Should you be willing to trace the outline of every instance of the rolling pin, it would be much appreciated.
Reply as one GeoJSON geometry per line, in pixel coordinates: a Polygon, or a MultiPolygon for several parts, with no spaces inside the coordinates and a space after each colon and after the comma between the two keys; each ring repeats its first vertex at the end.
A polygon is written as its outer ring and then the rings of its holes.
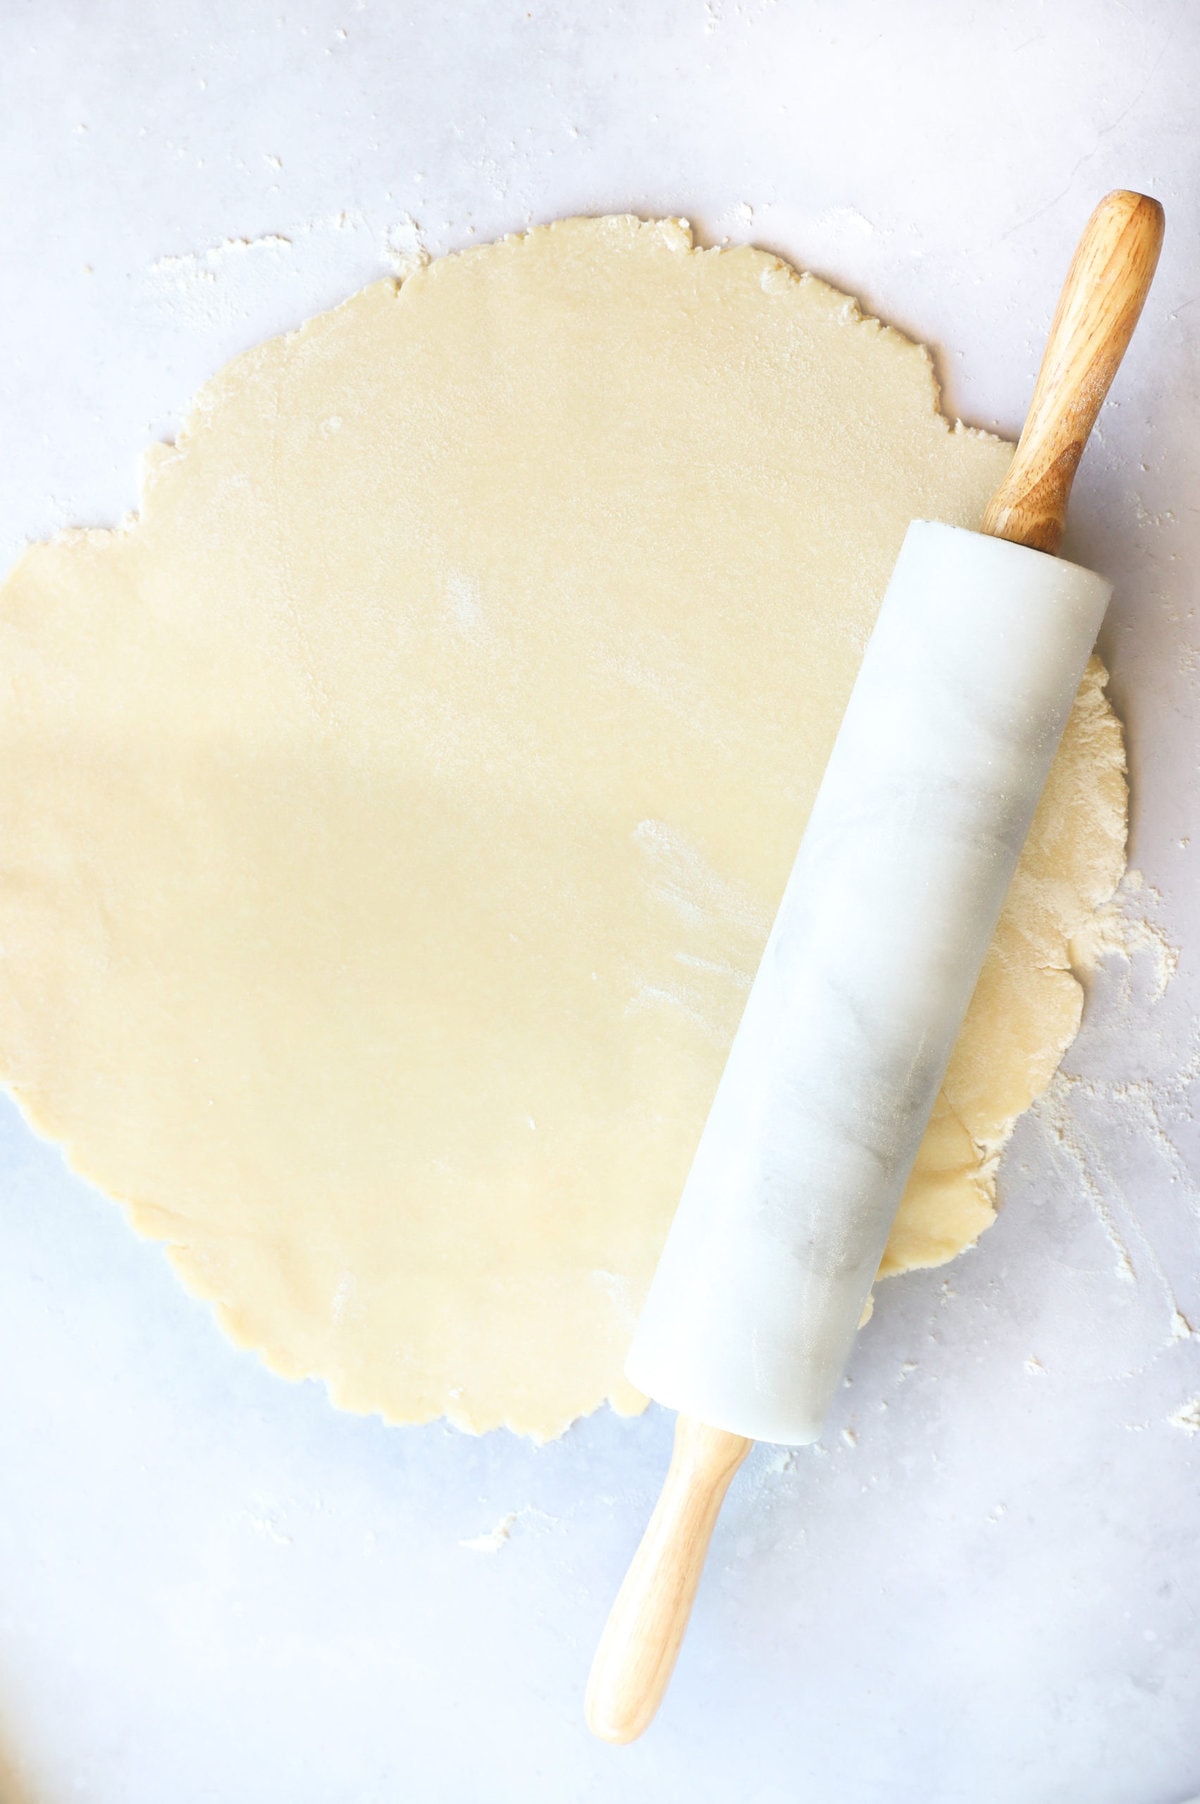
{"type": "Polygon", "coordinates": [[[672,1459],[662,1495],[614,1605],[593,1663],[586,1704],[589,1727],[608,1741],[631,1742],[651,1722],[675,1665],[716,1518],[730,1482],[756,1438],[797,1447],[817,1440],[847,1362],[887,1238],[1111,592],[1102,577],[1056,558],[1076,465],[1139,316],[1158,260],[1164,216],[1156,200],[1119,190],[1096,207],[1069,268],[1020,443],[978,533],[923,520],[908,527],[634,1337],[625,1371],[639,1390],[679,1411],[672,1459]]]}

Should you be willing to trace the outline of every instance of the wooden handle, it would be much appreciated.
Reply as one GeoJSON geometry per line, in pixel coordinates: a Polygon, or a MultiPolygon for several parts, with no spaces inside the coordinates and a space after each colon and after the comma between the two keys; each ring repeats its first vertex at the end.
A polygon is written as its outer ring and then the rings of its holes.
{"type": "Polygon", "coordinates": [[[711,1536],[730,1482],[753,1444],[751,1440],[679,1415],[677,1421],[672,1459],[661,1496],[611,1611],[593,1662],[586,1698],[587,1723],[596,1735],[611,1742],[628,1743],[648,1727],[666,1690],[683,1639],[711,1536]]]}
{"type": "Polygon", "coordinates": [[[987,508],[982,531],[1053,555],[1061,542],[1070,490],[1080,456],[1139,318],[1157,263],[1163,235],[1163,209],[1156,200],[1128,191],[1113,191],[1098,204],[1083,233],[1061,293],[1027,419],[1010,469],[987,508]]]}

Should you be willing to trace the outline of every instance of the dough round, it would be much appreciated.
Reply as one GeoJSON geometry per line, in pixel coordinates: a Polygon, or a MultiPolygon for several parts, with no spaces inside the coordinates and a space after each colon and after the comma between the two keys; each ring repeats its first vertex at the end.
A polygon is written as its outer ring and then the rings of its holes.
{"type": "MultiPolygon", "coordinates": [[[[140,520],[123,531],[72,533],[27,553],[0,594],[0,1072],[33,1122],[155,1238],[233,1336],[286,1376],[320,1376],[342,1407],[550,1436],[601,1401],[640,1406],[620,1372],[624,1351],[894,557],[914,514],[974,526],[1011,450],[940,416],[929,356],[828,287],[757,250],[697,251],[683,223],[570,219],[382,283],[226,366],[201,394],[179,441],[147,456],[140,520]]],[[[1046,1084],[1080,1017],[1071,938],[1116,885],[1123,859],[1122,740],[1091,669],[886,1257],[885,1271],[949,1259],[991,1220],[996,1159],[1015,1117],[1046,1084]]]]}

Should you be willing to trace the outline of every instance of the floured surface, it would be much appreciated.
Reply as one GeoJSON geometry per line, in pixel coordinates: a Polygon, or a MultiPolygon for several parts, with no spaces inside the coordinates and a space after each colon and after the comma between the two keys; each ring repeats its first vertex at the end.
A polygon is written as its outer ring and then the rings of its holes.
{"type": "MultiPolygon", "coordinates": [[[[551,1434],[605,1397],[637,1406],[619,1371],[625,1346],[893,558],[914,514],[974,525],[1009,456],[1000,443],[945,426],[925,353],[761,252],[693,253],[678,225],[570,221],[375,287],[227,367],[204,392],[180,445],[151,456],[140,523],[131,533],[79,534],[29,553],[4,589],[0,1065],[31,1117],[154,1236],[231,1332],[289,1375],[321,1375],[345,1407],[551,1434]]],[[[1011,1120],[1047,1083],[1080,1015],[1067,949],[1120,874],[1125,816],[1121,742],[1095,667],[1084,687],[883,1269],[948,1259],[989,1222],[995,1161],[1011,1120]]]]}

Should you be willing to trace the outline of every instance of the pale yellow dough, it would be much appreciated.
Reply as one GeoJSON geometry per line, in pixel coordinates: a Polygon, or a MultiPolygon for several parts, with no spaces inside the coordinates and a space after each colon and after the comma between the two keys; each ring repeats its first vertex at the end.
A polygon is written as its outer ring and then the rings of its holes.
{"type": "MultiPolygon", "coordinates": [[[[570,220],[388,280],[226,366],[203,391],[179,442],[148,455],[140,520],[126,531],[74,533],[26,554],[0,598],[0,1071],[31,1118],[168,1253],[190,1289],[214,1301],[224,1328],[283,1374],[321,1376],[344,1408],[550,1436],[609,1396],[624,1411],[641,1402],[620,1375],[624,1350],[903,531],[914,514],[974,526],[1011,452],[942,418],[928,355],[827,286],[756,250],[698,251],[678,221],[570,220]]],[[[1121,873],[1125,799],[1121,737],[1091,669],[888,1252],[885,1271],[949,1259],[992,1220],[995,1162],[1014,1118],[1046,1084],[1080,1017],[1070,942],[1121,873]]]]}

